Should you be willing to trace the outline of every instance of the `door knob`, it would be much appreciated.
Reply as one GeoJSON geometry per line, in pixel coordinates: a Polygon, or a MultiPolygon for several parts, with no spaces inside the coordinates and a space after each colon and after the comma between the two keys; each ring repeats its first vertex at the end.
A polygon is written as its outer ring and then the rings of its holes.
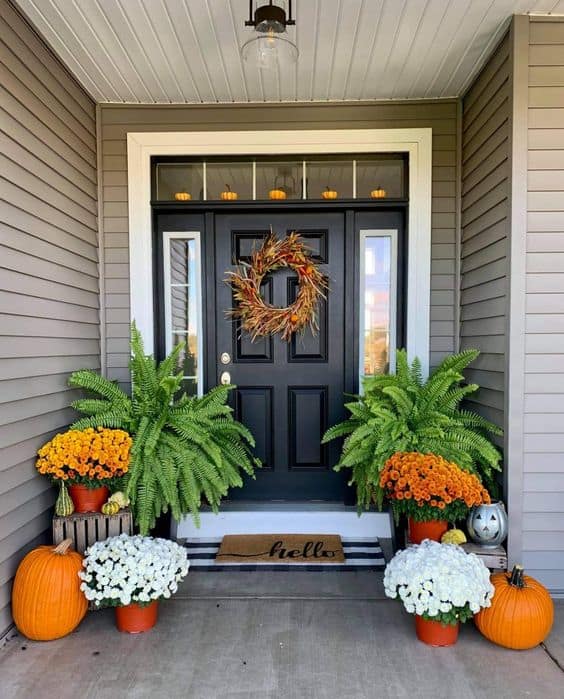
{"type": "Polygon", "coordinates": [[[229,372],[225,371],[224,373],[223,371],[220,377],[220,383],[223,385],[230,385],[231,383],[231,377],[229,372]]]}

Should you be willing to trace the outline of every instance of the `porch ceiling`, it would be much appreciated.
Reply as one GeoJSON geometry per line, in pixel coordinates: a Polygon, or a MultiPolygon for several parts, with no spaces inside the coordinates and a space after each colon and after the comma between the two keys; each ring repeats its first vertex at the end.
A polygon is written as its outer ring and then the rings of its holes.
{"type": "Polygon", "coordinates": [[[297,26],[289,30],[300,51],[297,67],[288,74],[262,79],[259,71],[241,62],[240,48],[252,31],[243,26],[248,12],[248,0],[14,0],[92,97],[100,102],[153,103],[209,103],[437,98],[461,95],[515,13],[564,13],[564,0],[296,0],[297,26]]]}

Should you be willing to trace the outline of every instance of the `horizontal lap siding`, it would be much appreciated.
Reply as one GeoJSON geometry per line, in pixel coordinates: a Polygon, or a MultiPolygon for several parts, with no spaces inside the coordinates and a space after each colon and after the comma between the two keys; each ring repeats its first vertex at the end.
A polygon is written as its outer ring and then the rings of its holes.
{"type": "Polygon", "coordinates": [[[564,21],[537,20],[529,22],[528,186],[528,207],[526,274],[526,315],[524,448],[523,563],[535,575],[552,588],[564,591],[564,21]]]}
{"type": "Polygon", "coordinates": [[[456,101],[416,103],[317,105],[172,106],[120,107],[102,105],[103,191],[105,270],[105,319],[107,331],[107,355],[108,375],[127,382],[129,301],[127,179],[126,132],[177,131],[249,130],[431,127],[433,131],[432,269],[431,288],[431,364],[435,365],[454,348],[454,338],[456,214],[456,101]]]}
{"type": "Polygon", "coordinates": [[[482,386],[471,401],[474,408],[501,427],[504,423],[504,394],[505,344],[507,321],[507,248],[509,225],[509,162],[510,70],[509,40],[506,36],[463,99],[462,172],[462,238],[461,247],[460,342],[461,348],[477,348],[482,353],[467,374],[468,378],[482,386]]]}
{"type": "Polygon", "coordinates": [[[95,108],[88,96],[83,92],[6,0],[0,0],[0,68],[3,77],[0,92],[0,176],[1,180],[0,239],[0,636],[10,623],[10,589],[15,570],[25,551],[45,541],[52,514],[53,490],[46,479],[37,475],[34,466],[36,450],[57,431],[65,428],[73,418],[69,405],[72,395],[67,386],[68,373],[77,368],[100,366],[99,327],[99,297],[97,251],[97,210],[95,108]]]}

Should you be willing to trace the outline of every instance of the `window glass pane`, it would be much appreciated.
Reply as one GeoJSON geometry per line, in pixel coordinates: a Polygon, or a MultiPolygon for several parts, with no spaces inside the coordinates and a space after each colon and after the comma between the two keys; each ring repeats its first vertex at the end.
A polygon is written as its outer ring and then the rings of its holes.
{"type": "Polygon", "coordinates": [[[396,271],[392,269],[392,237],[382,236],[364,236],[363,257],[363,278],[361,282],[361,290],[363,294],[364,312],[361,318],[361,375],[372,375],[386,373],[390,370],[390,349],[395,343],[395,338],[391,338],[393,319],[393,279],[396,271]]]}
{"type": "Polygon", "coordinates": [[[180,392],[185,393],[190,396],[196,396],[198,393],[197,378],[185,378],[182,382],[180,392]]]}
{"type": "Polygon", "coordinates": [[[373,159],[361,158],[357,160],[356,170],[357,188],[357,198],[401,198],[405,196],[404,189],[404,161],[400,159],[373,159]]]}
{"type": "Polygon", "coordinates": [[[156,194],[155,198],[158,200],[186,200],[185,194],[189,194],[189,200],[203,200],[203,164],[199,162],[192,162],[190,163],[158,163],[156,166],[156,194]]]}
{"type": "Polygon", "coordinates": [[[302,199],[303,177],[303,161],[271,162],[262,162],[258,161],[256,165],[256,183],[257,199],[283,198],[290,199],[302,199]],[[285,197],[280,195],[279,192],[283,192],[285,197]]]}
{"type": "Polygon", "coordinates": [[[184,342],[184,346],[179,355],[179,368],[185,378],[185,390],[197,392],[200,377],[199,364],[199,342],[200,324],[199,265],[197,240],[193,238],[170,238],[168,246],[169,252],[167,280],[166,316],[167,338],[167,353],[179,344],[184,342]]]}
{"type": "Polygon", "coordinates": [[[252,162],[234,162],[228,163],[208,162],[206,166],[207,196],[208,200],[232,199],[249,200],[253,199],[252,179],[253,175],[252,162]],[[222,196],[222,194],[230,192],[238,196],[222,196]]]}
{"type": "Polygon", "coordinates": [[[179,369],[183,372],[183,376],[190,378],[196,378],[198,373],[197,358],[197,338],[195,334],[187,334],[173,333],[173,347],[183,342],[186,343],[180,353],[178,365],[179,369]]]}
{"type": "Polygon", "coordinates": [[[307,197],[309,199],[334,198],[334,193],[336,193],[336,198],[352,198],[353,194],[353,163],[352,158],[347,160],[308,160],[306,163],[306,175],[307,197]]]}

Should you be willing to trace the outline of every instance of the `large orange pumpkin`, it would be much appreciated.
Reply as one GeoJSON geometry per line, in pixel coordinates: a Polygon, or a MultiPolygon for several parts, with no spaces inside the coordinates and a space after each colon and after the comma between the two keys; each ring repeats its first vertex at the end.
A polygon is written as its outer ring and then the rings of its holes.
{"type": "Polygon", "coordinates": [[[491,607],[482,609],[474,618],[476,626],[484,636],[494,643],[507,648],[521,650],[532,648],[546,639],[552,627],[554,616],[554,608],[552,600],[546,588],[534,578],[523,574],[523,567],[516,565],[511,573],[498,573],[491,576],[491,581],[495,589],[491,607]]]}
{"type": "Polygon", "coordinates": [[[31,640],[52,640],[65,636],[74,630],[86,614],[88,603],[80,588],[81,581],[78,574],[82,567],[82,555],[70,549],[72,539],[66,539],[57,546],[40,546],[27,554],[18,567],[12,591],[12,612],[15,623],[19,631],[31,640]]]}

